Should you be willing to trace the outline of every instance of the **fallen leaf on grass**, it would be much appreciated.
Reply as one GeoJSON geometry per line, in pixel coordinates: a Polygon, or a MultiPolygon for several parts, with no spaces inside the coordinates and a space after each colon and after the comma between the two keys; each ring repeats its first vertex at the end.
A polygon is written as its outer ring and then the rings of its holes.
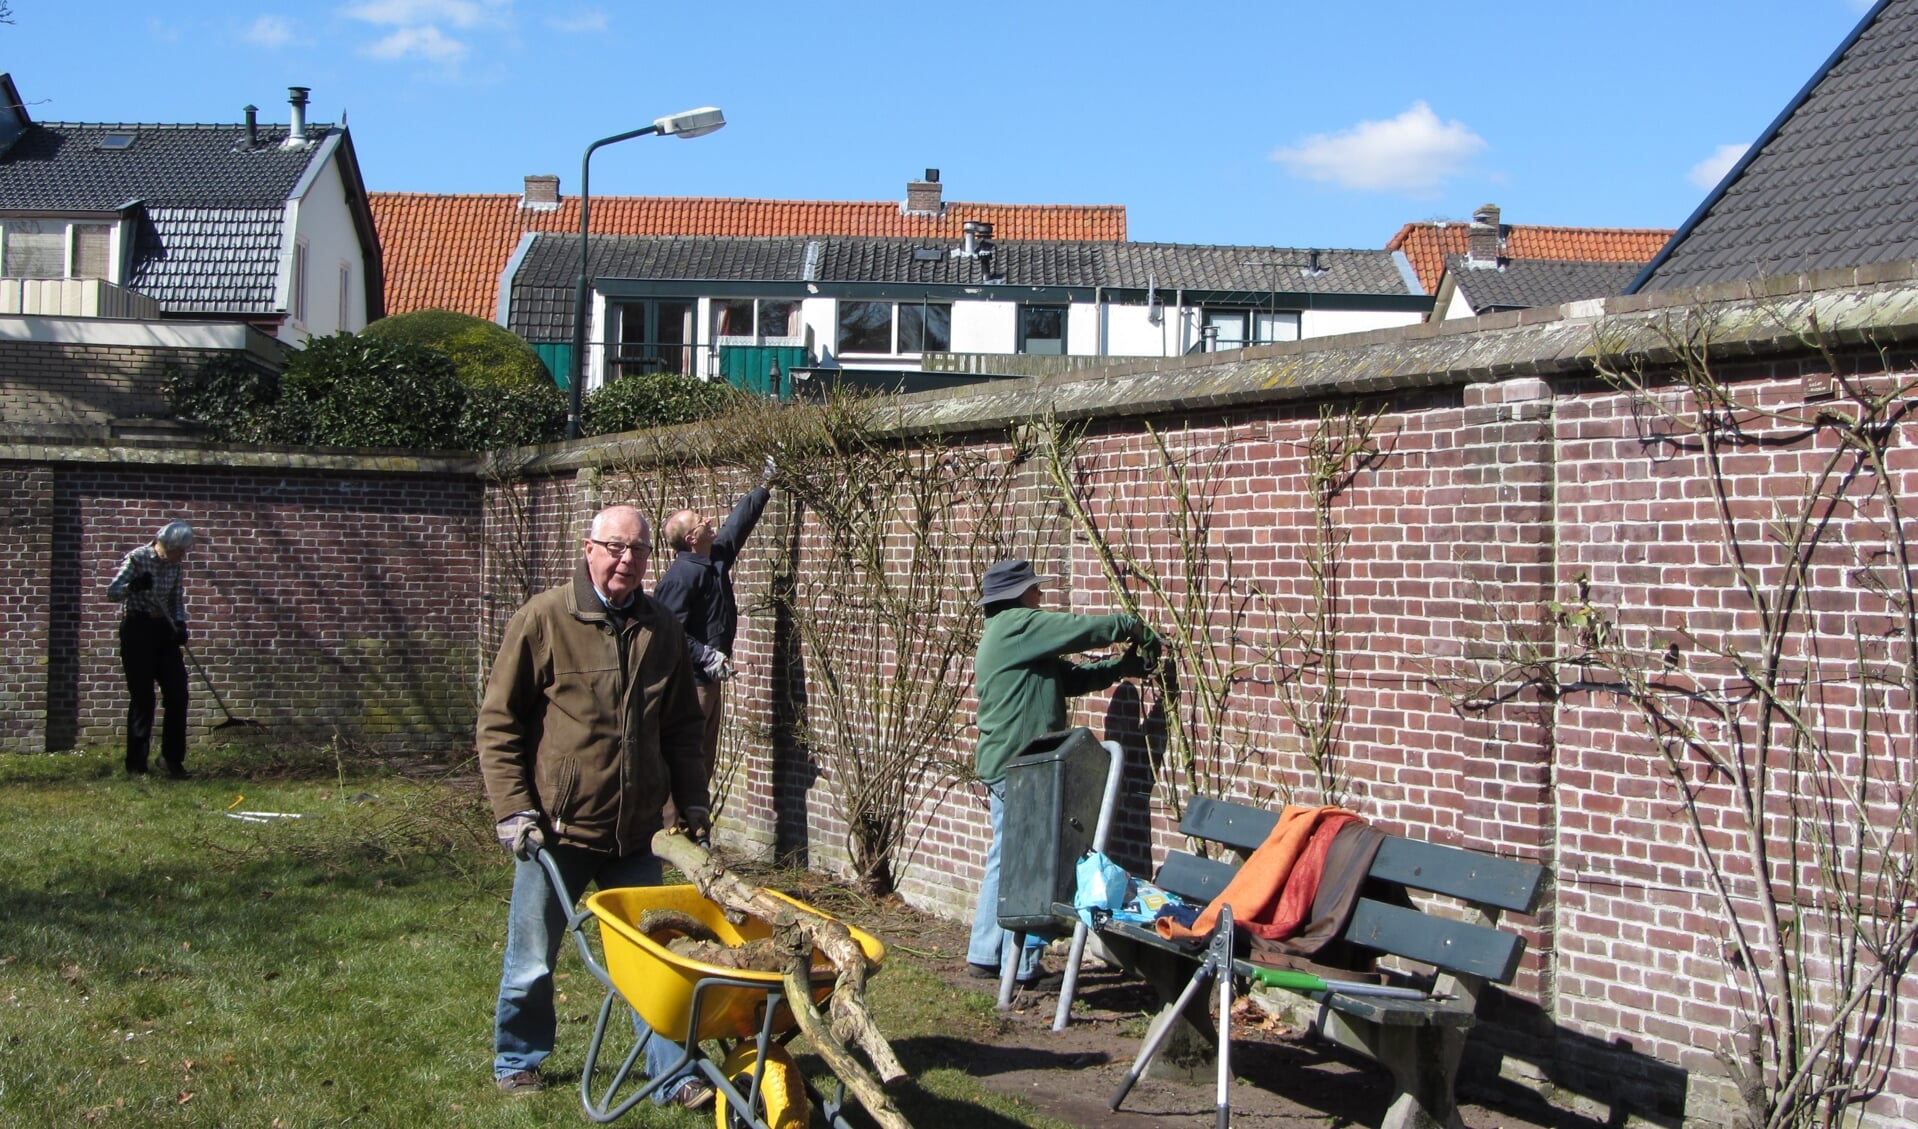
{"type": "Polygon", "coordinates": [[[177,1104],[183,1105],[191,1101],[195,1097],[195,1093],[191,1091],[181,1091],[177,1098],[177,1104]]]}

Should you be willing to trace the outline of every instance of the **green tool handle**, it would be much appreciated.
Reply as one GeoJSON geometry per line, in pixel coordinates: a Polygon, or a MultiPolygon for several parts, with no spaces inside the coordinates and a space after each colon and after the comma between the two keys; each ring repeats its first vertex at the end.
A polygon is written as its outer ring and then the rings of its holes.
{"type": "Polygon", "coordinates": [[[1303,992],[1329,991],[1327,983],[1322,979],[1312,974],[1296,970],[1258,967],[1252,970],[1252,978],[1263,985],[1303,992]]]}

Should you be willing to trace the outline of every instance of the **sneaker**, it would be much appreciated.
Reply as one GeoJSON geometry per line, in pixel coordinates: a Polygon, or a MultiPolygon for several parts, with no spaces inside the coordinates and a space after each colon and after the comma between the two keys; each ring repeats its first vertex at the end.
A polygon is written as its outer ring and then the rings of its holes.
{"type": "Polygon", "coordinates": [[[542,1076],[537,1069],[522,1069],[497,1078],[496,1085],[502,1093],[512,1095],[532,1094],[542,1091],[546,1085],[542,1076]]]}
{"type": "Polygon", "coordinates": [[[1063,985],[1063,972],[1040,972],[1030,977],[1019,980],[1018,985],[1023,991],[1038,992],[1057,992],[1063,985]]]}
{"type": "Polygon", "coordinates": [[[967,962],[967,975],[973,978],[998,980],[1001,974],[1000,969],[996,967],[972,962],[967,962]]]}
{"type": "Polygon", "coordinates": [[[670,1100],[681,1108],[689,1110],[701,1110],[713,1103],[715,1096],[714,1087],[704,1079],[692,1078],[682,1084],[670,1100]]]}

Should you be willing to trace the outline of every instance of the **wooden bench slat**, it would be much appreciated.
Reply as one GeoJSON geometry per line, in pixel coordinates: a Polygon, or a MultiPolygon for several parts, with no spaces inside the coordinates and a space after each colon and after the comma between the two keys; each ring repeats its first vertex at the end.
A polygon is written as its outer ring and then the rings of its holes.
{"type": "Polygon", "coordinates": [[[1155,884],[1189,902],[1203,907],[1224,890],[1240,868],[1236,864],[1207,859],[1185,852],[1169,852],[1154,880],[1155,884]]]}
{"type": "Polygon", "coordinates": [[[1195,797],[1190,802],[1180,826],[1181,833],[1189,837],[1218,842],[1248,854],[1264,843],[1278,820],[1278,813],[1241,804],[1222,801],[1209,797],[1195,797]]]}
{"type": "Polygon", "coordinates": [[[1459,848],[1394,837],[1384,840],[1369,875],[1397,882],[1409,887],[1455,897],[1464,901],[1527,914],[1534,912],[1543,889],[1543,868],[1535,864],[1488,855],[1459,848]]]}
{"type": "Polygon", "coordinates": [[[1453,920],[1367,899],[1359,899],[1343,936],[1347,941],[1454,972],[1479,976],[1501,984],[1509,982],[1516,972],[1524,947],[1522,938],[1502,930],[1453,920]]]}

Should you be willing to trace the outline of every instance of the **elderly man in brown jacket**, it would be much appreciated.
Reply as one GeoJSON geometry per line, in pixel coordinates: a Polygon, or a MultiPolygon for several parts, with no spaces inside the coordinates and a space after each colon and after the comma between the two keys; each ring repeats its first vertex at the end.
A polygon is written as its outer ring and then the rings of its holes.
{"type": "MultiPolygon", "coordinates": [[[[479,709],[476,737],[479,761],[500,842],[517,857],[496,1015],[494,1078],[505,1093],[527,1093],[543,1088],[540,1065],[553,1049],[556,1031],[552,969],[564,937],[567,914],[590,883],[602,888],[658,884],[662,868],[649,845],[669,796],[696,838],[707,832],[709,796],[701,748],[705,722],[694,685],[685,638],[676,618],[644,593],[642,585],[651,553],[650,528],[631,506],[614,506],[597,514],[584,541],[582,562],[571,581],[533,597],[514,615],[505,633],[479,709]],[[535,845],[549,853],[568,889],[562,903],[532,851],[535,845]]],[[[695,1107],[710,1099],[710,1086],[690,1076],[660,1086],[655,1098],[695,1107]]],[[[640,1025],[650,1072],[684,1060],[682,1049],[640,1025]]]]}

